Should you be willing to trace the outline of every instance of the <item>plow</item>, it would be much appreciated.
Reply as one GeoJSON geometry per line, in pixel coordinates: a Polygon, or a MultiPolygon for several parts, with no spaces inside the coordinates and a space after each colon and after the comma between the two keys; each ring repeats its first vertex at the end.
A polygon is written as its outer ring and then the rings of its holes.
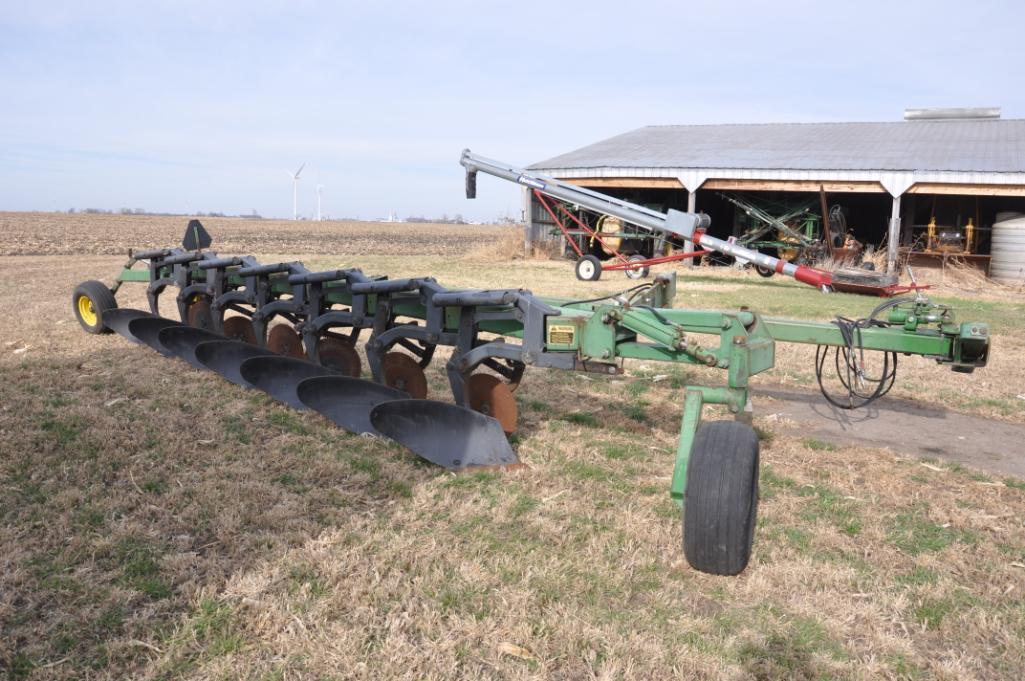
{"type": "MultiPolygon", "coordinates": [[[[885,395],[896,380],[898,355],[917,355],[966,373],[986,364],[990,343],[986,323],[956,321],[953,310],[920,296],[887,300],[865,318],[820,322],[768,318],[753,310],[723,311],[673,308],[677,277],[670,272],[616,294],[585,300],[538,296],[525,289],[450,289],[431,277],[391,279],[352,268],[312,272],[299,262],[262,264],[250,256],[222,257],[210,250],[211,238],[197,221],[191,221],[181,247],[133,251],[111,286],[95,280],[81,283],[72,294],[72,310],[86,332],[112,333],[246,388],[260,390],[293,409],[314,411],[348,432],[391,438],[422,458],[452,472],[524,468],[510,441],[518,426],[517,392],[528,368],[574,371],[607,376],[622,375],[627,359],[680,364],[717,369],[724,378],[719,385],[687,385],[681,390],[682,410],[669,494],[680,505],[683,552],[689,564],[700,572],[735,576],[747,566],[752,548],[758,499],[759,441],[752,424],[751,378],[773,368],[776,342],[816,345],[816,373],[825,398],[842,409],[860,408],[885,395]],[[443,365],[451,400],[431,396],[426,372],[439,346],[451,351],[443,365]],[[145,285],[149,310],[120,308],[115,296],[124,284],[145,285]],[[730,417],[716,421],[702,419],[705,405],[720,405],[730,417]],[[173,292],[176,319],[160,315],[160,300],[173,292]],[[823,378],[835,373],[830,389],[823,378]]],[[[671,227],[693,236],[701,218],[684,213],[667,217],[671,227]]],[[[818,286],[820,273],[774,262],[765,264],[818,286]]],[[[481,166],[463,155],[468,170],[481,166]]]]}

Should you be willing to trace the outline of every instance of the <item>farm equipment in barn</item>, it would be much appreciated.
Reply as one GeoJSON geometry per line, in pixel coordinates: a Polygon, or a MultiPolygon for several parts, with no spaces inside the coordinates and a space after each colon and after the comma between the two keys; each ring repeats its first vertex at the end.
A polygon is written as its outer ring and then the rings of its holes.
{"type": "MultiPolygon", "coordinates": [[[[888,297],[918,289],[918,285],[900,286],[896,276],[851,268],[844,268],[834,272],[817,269],[803,263],[794,263],[762,253],[732,240],[721,240],[706,233],[711,224],[708,215],[670,209],[663,213],[551,177],[532,174],[524,170],[474,154],[468,149],[463,151],[460,161],[466,171],[466,198],[475,198],[477,173],[482,172],[528,187],[549,214],[572,245],[572,234],[551,208],[552,200],[565,204],[561,210],[571,220],[575,217],[568,206],[614,218],[635,228],[646,231],[659,240],[692,244],[698,251],[651,258],[631,258],[618,251],[614,253],[616,263],[604,266],[599,258],[592,254],[584,254],[579,247],[575,248],[578,255],[576,270],[579,279],[598,280],[603,269],[624,270],[631,274],[631,278],[642,278],[651,265],[681,260],[710,252],[717,252],[750,263],[766,273],[783,274],[828,293],[832,290],[888,297]]],[[[578,219],[577,226],[592,238],[600,241],[607,251],[613,251],[598,229],[591,228],[578,219]]]]}
{"type": "MultiPolygon", "coordinates": [[[[312,409],[346,430],[392,438],[426,460],[453,471],[522,466],[507,438],[517,427],[516,391],[528,367],[560,369],[612,376],[624,373],[624,360],[660,361],[715,368],[725,373],[725,386],[688,385],[682,390],[683,412],[669,493],[682,507],[683,545],[687,561],[698,570],[728,576],[744,570],[751,552],[758,496],[759,442],[751,425],[751,377],[773,368],[776,342],[817,345],[816,371],[826,398],[842,408],[858,408],[886,394],[895,381],[897,354],[920,355],[965,373],[985,365],[990,345],[985,323],[955,322],[953,310],[921,298],[887,300],[865,319],[827,323],[766,318],[751,310],[727,312],[672,308],[676,279],[670,272],[620,293],[584,301],[541,297],[523,289],[448,289],[431,277],[390,279],[351,268],[311,272],[300,262],[261,264],[251,257],[222,257],[206,249],[211,241],[196,221],[190,224],[185,248],[134,251],[111,286],[87,280],[73,291],[72,306],[79,323],[90,333],[112,332],[197,368],[212,370],[235,384],[263,391],[295,409],[312,409]],[[429,400],[425,371],[440,345],[452,351],[444,366],[453,402],[429,400]],[[124,283],[145,283],[149,310],[119,309],[115,296],[124,283]],[[723,405],[735,420],[702,422],[703,405],[723,405]],[[174,290],[178,320],[160,316],[160,298],[174,290]],[[829,394],[821,377],[834,368],[845,394],[829,394]],[[365,380],[357,343],[366,338],[363,345],[372,380],[365,380]],[[875,352],[882,356],[882,368],[874,372],[865,358],[875,352]]],[[[682,232],[697,219],[670,217],[682,232]]]]}
{"type": "MultiPolygon", "coordinates": [[[[813,202],[802,202],[795,207],[779,205],[775,211],[750,198],[719,193],[720,197],[734,205],[747,219],[743,227],[743,233],[736,239],[736,243],[758,251],[773,250],[781,259],[798,264],[809,264],[820,260],[828,251],[821,237],[820,217],[810,212],[813,202]]],[[[772,277],[775,272],[756,265],[756,270],[762,277],[772,277]]]]}

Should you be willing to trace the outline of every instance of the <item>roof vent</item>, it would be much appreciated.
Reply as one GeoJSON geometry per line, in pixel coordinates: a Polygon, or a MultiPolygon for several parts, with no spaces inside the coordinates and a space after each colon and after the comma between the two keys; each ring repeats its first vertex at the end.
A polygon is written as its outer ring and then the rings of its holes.
{"type": "Polygon", "coordinates": [[[1001,118],[1001,107],[972,107],[970,108],[909,108],[904,110],[904,120],[963,120],[996,119],[1001,118]]]}

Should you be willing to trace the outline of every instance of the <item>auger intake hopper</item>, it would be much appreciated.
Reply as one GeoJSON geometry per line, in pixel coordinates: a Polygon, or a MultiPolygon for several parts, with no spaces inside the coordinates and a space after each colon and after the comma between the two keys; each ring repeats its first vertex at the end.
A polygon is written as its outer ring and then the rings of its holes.
{"type": "Polygon", "coordinates": [[[381,403],[372,409],[369,421],[378,432],[402,444],[424,459],[450,470],[462,470],[468,468],[518,465],[519,461],[509,444],[500,423],[495,419],[459,406],[430,400],[403,399],[381,403]]]}
{"type": "Polygon", "coordinates": [[[831,283],[833,291],[861,294],[865,295],[890,296],[898,292],[898,277],[894,274],[890,274],[855,268],[843,268],[833,273],[831,283]]]}
{"type": "Polygon", "coordinates": [[[304,380],[299,385],[297,391],[299,399],[304,405],[316,411],[343,429],[356,434],[370,433],[376,435],[380,435],[371,422],[370,415],[374,407],[386,401],[403,400],[410,398],[407,393],[384,385],[346,376],[320,376],[304,380]]]}
{"type": "Polygon", "coordinates": [[[172,356],[171,352],[160,343],[159,336],[160,332],[171,327],[182,326],[181,322],[155,316],[145,317],[141,316],[129,321],[128,326],[129,334],[164,356],[172,356]]]}
{"type": "Polygon", "coordinates": [[[135,309],[125,308],[117,308],[108,310],[103,313],[103,322],[105,326],[121,336],[134,343],[142,345],[142,341],[129,331],[129,323],[133,320],[139,318],[153,318],[154,316],[149,312],[135,309]]]}
{"type": "Polygon", "coordinates": [[[276,399],[300,411],[308,408],[299,400],[298,387],[304,380],[317,376],[340,375],[338,372],[314,363],[299,359],[277,355],[269,355],[247,359],[240,367],[240,375],[249,384],[267,393],[276,399]]]}
{"type": "Polygon", "coordinates": [[[213,371],[232,383],[245,387],[254,387],[241,376],[241,366],[247,360],[258,357],[276,356],[273,352],[255,345],[241,341],[221,339],[202,342],[197,345],[194,353],[197,360],[202,367],[213,371]]]}
{"type": "Polygon", "coordinates": [[[224,339],[221,335],[202,329],[189,326],[172,326],[159,331],[158,337],[159,343],[174,356],[183,360],[195,368],[202,370],[207,368],[198,360],[195,354],[195,350],[199,343],[224,339]]]}

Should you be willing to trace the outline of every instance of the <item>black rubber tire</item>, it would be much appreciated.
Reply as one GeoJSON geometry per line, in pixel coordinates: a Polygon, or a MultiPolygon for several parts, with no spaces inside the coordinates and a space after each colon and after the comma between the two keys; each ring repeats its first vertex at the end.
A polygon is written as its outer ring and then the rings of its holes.
{"type": "Polygon", "coordinates": [[[716,421],[702,425],[695,435],[688,466],[682,520],[684,553],[689,565],[700,571],[717,575],[735,575],[744,570],[749,561],[752,549],[758,501],[759,442],[756,433],[750,426],[735,421],[716,421]]]}
{"type": "MultiPolygon", "coordinates": [[[[635,280],[643,279],[648,277],[650,272],[650,266],[641,266],[643,267],[623,270],[628,278],[635,280]]],[[[633,262],[637,262],[646,260],[648,259],[641,255],[633,255],[628,258],[628,261],[633,262]]]]}
{"type": "Polygon", "coordinates": [[[763,267],[759,265],[755,265],[755,269],[758,274],[763,277],[769,278],[775,275],[775,270],[768,268],[763,267]]]}
{"type": "Polygon", "coordinates": [[[72,297],[72,306],[75,317],[86,332],[94,334],[112,333],[112,330],[106,327],[103,322],[103,313],[108,310],[117,308],[118,306],[114,295],[106,285],[99,281],[91,280],[80,283],[74,290],[72,297]],[[79,309],[79,300],[84,297],[91,302],[93,310],[96,314],[96,323],[91,325],[81,316],[79,309]]]}
{"type": "Polygon", "coordinates": [[[590,255],[585,255],[578,259],[575,265],[575,272],[578,279],[585,281],[595,281],[600,278],[602,270],[601,262],[596,256],[590,255]]]}

